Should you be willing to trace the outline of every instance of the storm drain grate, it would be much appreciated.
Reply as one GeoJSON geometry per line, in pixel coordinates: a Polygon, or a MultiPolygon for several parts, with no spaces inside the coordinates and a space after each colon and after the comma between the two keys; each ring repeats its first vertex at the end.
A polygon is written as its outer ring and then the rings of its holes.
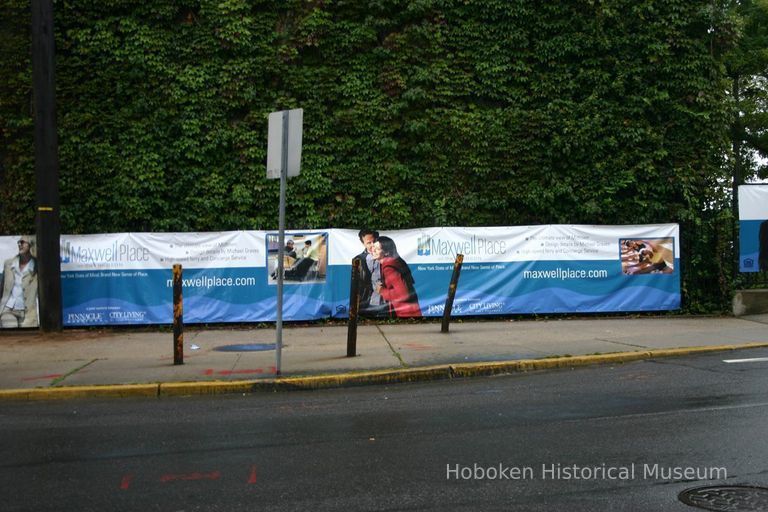
{"type": "Polygon", "coordinates": [[[213,350],[217,351],[232,352],[261,351],[275,350],[275,343],[265,344],[260,344],[238,344],[215,347],[213,350]]]}
{"type": "Polygon", "coordinates": [[[679,500],[687,505],[713,511],[739,512],[748,511],[768,511],[768,488],[753,486],[708,486],[689,489],[682,492],[678,495],[679,500]]]}

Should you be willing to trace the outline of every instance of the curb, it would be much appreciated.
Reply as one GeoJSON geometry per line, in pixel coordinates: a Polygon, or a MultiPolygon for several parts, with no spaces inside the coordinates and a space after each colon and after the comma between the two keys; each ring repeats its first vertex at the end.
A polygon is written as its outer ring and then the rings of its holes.
{"type": "Polygon", "coordinates": [[[167,382],[159,383],[80,386],[0,390],[0,401],[32,401],[89,398],[162,397],[287,391],[296,390],[314,390],[346,387],[432,381],[568,368],[605,364],[615,364],[660,358],[768,347],[768,342],[693,347],[575,356],[570,356],[490,362],[449,364],[421,367],[309,376],[300,376],[258,380],[223,381],[167,382]]]}
{"type": "Polygon", "coordinates": [[[157,397],[160,384],[134,384],[87,386],[78,386],[43,388],[0,390],[0,401],[29,401],[86,398],[112,398],[135,397],[157,397]]]}
{"type": "Polygon", "coordinates": [[[275,379],[233,381],[170,383],[163,383],[159,385],[159,396],[211,395],[229,393],[247,393],[261,391],[283,391],[312,390],[369,385],[431,381],[451,378],[450,365],[445,365],[407,369],[397,369],[323,375],[287,377],[275,379]]]}

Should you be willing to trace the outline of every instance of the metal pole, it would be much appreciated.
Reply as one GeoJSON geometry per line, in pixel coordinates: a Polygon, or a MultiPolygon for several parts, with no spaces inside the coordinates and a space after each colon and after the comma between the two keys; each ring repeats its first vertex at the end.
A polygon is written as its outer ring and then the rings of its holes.
{"type": "Polygon", "coordinates": [[[361,259],[356,257],[352,261],[349,314],[347,342],[347,357],[356,357],[357,324],[359,303],[359,288],[361,259]]]}
{"type": "Polygon", "coordinates": [[[279,216],[279,228],[277,276],[277,313],[276,328],[277,332],[276,339],[276,376],[281,375],[282,330],[283,315],[284,261],[285,223],[285,209],[287,182],[288,136],[289,120],[288,111],[283,111],[283,120],[282,145],[280,181],[279,216]]]}
{"type": "Polygon", "coordinates": [[[183,364],[183,307],[182,284],[182,265],[178,264],[173,264],[173,315],[174,365],[179,365],[183,364]]]}
{"type": "Polygon", "coordinates": [[[444,309],[441,328],[441,333],[449,333],[449,324],[455,295],[464,256],[463,254],[457,254],[455,262],[452,276],[444,309]]]}
{"type": "Polygon", "coordinates": [[[32,64],[33,70],[34,132],[37,210],[36,215],[36,228],[39,318],[41,330],[45,332],[62,331],[62,321],[60,265],[60,227],[59,170],[55,99],[55,80],[53,14],[53,0],[32,0],[32,64]]]}
{"type": "MultiPolygon", "coordinates": [[[[738,279],[740,271],[740,263],[739,250],[740,246],[739,217],[739,210],[738,191],[739,185],[743,184],[743,159],[741,153],[741,133],[743,128],[740,116],[736,115],[734,119],[732,142],[733,168],[732,193],[732,219],[731,223],[733,244],[734,249],[732,261],[733,277],[738,279]]],[[[739,78],[732,81],[732,95],[737,105],[741,99],[741,91],[739,78]]]]}

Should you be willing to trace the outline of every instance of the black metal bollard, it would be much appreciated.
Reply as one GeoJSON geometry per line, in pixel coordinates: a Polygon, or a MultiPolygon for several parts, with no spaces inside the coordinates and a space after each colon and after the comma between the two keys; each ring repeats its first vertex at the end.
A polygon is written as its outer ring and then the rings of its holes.
{"type": "Polygon", "coordinates": [[[359,288],[361,260],[358,258],[353,258],[352,263],[350,294],[349,317],[348,324],[347,347],[347,357],[356,357],[357,322],[359,303],[359,288]]]}
{"type": "Polygon", "coordinates": [[[182,265],[178,264],[173,264],[173,332],[174,346],[173,350],[174,356],[174,365],[179,365],[183,364],[183,308],[182,285],[182,265]]]}
{"type": "Polygon", "coordinates": [[[449,333],[449,324],[456,291],[464,256],[463,254],[457,254],[455,262],[452,276],[444,309],[441,328],[441,333],[449,333]]]}

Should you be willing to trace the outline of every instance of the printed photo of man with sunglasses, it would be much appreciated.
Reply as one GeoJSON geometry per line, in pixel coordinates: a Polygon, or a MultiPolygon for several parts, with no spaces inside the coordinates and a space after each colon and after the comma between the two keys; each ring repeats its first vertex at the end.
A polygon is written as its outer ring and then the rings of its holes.
{"type": "Polygon", "coordinates": [[[37,270],[37,262],[34,256],[35,238],[28,236],[21,236],[18,241],[18,254],[5,261],[3,266],[2,293],[0,300],[0,327],[5,328],[38,327],[37,300],[38,287],[37,270]]]}

